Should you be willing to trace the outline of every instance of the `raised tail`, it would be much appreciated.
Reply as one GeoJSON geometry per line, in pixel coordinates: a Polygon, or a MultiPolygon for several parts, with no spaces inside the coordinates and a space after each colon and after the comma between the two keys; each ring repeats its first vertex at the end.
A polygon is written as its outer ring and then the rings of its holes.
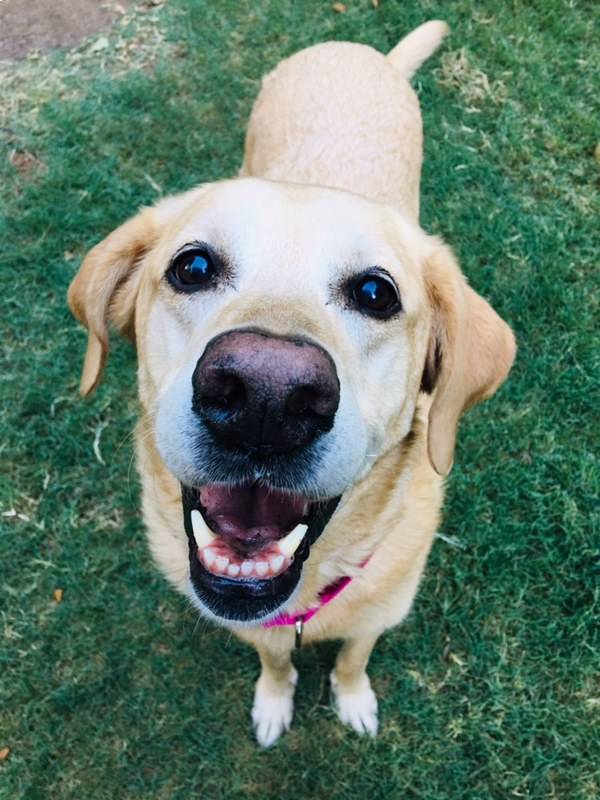
{"type": "Polygon", "coordinates": [[[387,58],[400,72],[405,79],[410,80],[414,74],[426,59],[430,57],[440,44],[449,29],[445,22],[437,20],[431,20],[418,27],[406,36],[388,53],[387,58]]]}

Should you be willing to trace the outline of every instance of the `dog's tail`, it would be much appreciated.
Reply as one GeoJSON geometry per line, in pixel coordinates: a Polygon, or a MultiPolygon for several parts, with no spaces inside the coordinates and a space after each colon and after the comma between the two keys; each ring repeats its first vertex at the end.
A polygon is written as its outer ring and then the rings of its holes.
{"type": "Polygon", "coordinates": [[[387,57],[394,67],[398,69],[404,78],[410,80],[414,74],[426,59],[430,57],[440,44],[449,29],[445,22],[437,20],[431,20],[418,27],[402,39],[390,52],[387,57]]]}

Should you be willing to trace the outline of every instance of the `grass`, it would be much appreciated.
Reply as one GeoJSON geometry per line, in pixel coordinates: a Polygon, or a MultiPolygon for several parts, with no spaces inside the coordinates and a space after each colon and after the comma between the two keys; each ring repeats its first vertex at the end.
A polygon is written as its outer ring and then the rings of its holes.
{"type": "Polygon", "coordinates": [[[5,67],[1,103],[3,156],[0,160],[2,324],[0,387],[3,634],[0,745],[11,749],[0,768],[0,798],[80,800],[219,798],[419,798],[424,800],[595,799],[600,795],[598,647],[598,344],[598,185],[600,12],[593,2],[436,2],[348,1],[346,13],[334,13],[329,2],[173,0],[137,11],[97,43],[5,67]],[[301,675],[293,730],[275,749],[261,752],[253,742],[248,716],[258,659],[229,634],[201,622],[167,586],[148,559],[140,516],[130,434],[136,414],[134,353],[125,344],[115,346],[103,386],[89,403],[80,402],[76,390],[85,339],[65,307],[65,291],[85,251],[144,202],[235,171],[240,162],[244,128],[260,76],[285,55],[327,38],[358,40],[386,50],[415,25],[435,16],[449,21],[453,36],[414,81],[423,105],[426,139],[422,208],[424,226],[451,241],[470,280],[515,327],[520,349],[513,375],[498,395],[464,419],[442,529],[413,612],[405,625],[382,638],[371,659],[371,678],[381,700],[381,734],[366,742],[341,727],[330,708],[326,676],[336,651],[333,644],[302,651],[297,659],[301,675]]]}

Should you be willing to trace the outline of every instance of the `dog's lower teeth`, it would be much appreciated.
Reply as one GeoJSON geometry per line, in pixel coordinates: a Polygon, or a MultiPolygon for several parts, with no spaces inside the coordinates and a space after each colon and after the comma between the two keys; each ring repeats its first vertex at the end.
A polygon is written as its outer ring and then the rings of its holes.
{"type": "Polygon", "coordinates": [[[275,573],[279,572],[284,562],[284,555],[278,555],[270,561],[271,570],[275,573]]]}
{"type": "Polygon", "coordinates": [[[220,572],[225,572],[229,564],[229,559],[225,556],[217,556],[215,564],[216,569],[220,572]]]}
{"type": "Polygon", "coordinates": [[[271,552],[261,553],[262,558],[254,559],[249,558],[239,562],[232,551],[229,556],[222,553],[228,550],[226,543],[210,531],[199,511],[194,509],[191,514],[195,540],[198,547],[198,556],[206,568],[215,575],[226,575],[232,578],[258,578],[262,579],[275,577],[287,569],[294,560],[294,554],[298,549],[307,531],[307,526],[302,524],[297,525],[289,534],[282,539],[272,543],[271,552]]]}
{"type": "Polygon", "coordinates": [[[259,561],[247,559],[240,563],[232,560],[226,556],[218,554],[213,547],[209,546],[199,551],[200,560],[208,570],[218,575],[226,575],[233,578],[242,577],[242,578],[255,577],[261,578],[274,577],[280,574],[292,563],[293,559],[286,559],[283,554],[278,554],[267,560],[263,559],[259,561]]]}
{"type": "Polygon", "coordinates": [[[210,545],[215,542],[217,537],[215,535],[210,529],[198,509],[192,509],[191,514],[191,519],[194,537],[197,546],[200,550],[210,545]]]}
{"type": "Polygon", "coordinates": [[[300,545],[307,531],[308,526],[304,524],[298,524],[293,530],[278,542],[279,551],[286,557],[291,558],[300,545]]]}

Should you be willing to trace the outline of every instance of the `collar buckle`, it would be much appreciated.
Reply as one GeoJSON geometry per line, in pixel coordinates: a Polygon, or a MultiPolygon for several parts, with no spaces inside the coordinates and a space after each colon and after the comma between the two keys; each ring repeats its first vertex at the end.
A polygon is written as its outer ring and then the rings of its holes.
{"type": "Polygon", "coordinates": [[[302,640],[304,625],[304,619],[301,617],[295,620],[295,649],[300,649],[302,644],[302,640]]]}

